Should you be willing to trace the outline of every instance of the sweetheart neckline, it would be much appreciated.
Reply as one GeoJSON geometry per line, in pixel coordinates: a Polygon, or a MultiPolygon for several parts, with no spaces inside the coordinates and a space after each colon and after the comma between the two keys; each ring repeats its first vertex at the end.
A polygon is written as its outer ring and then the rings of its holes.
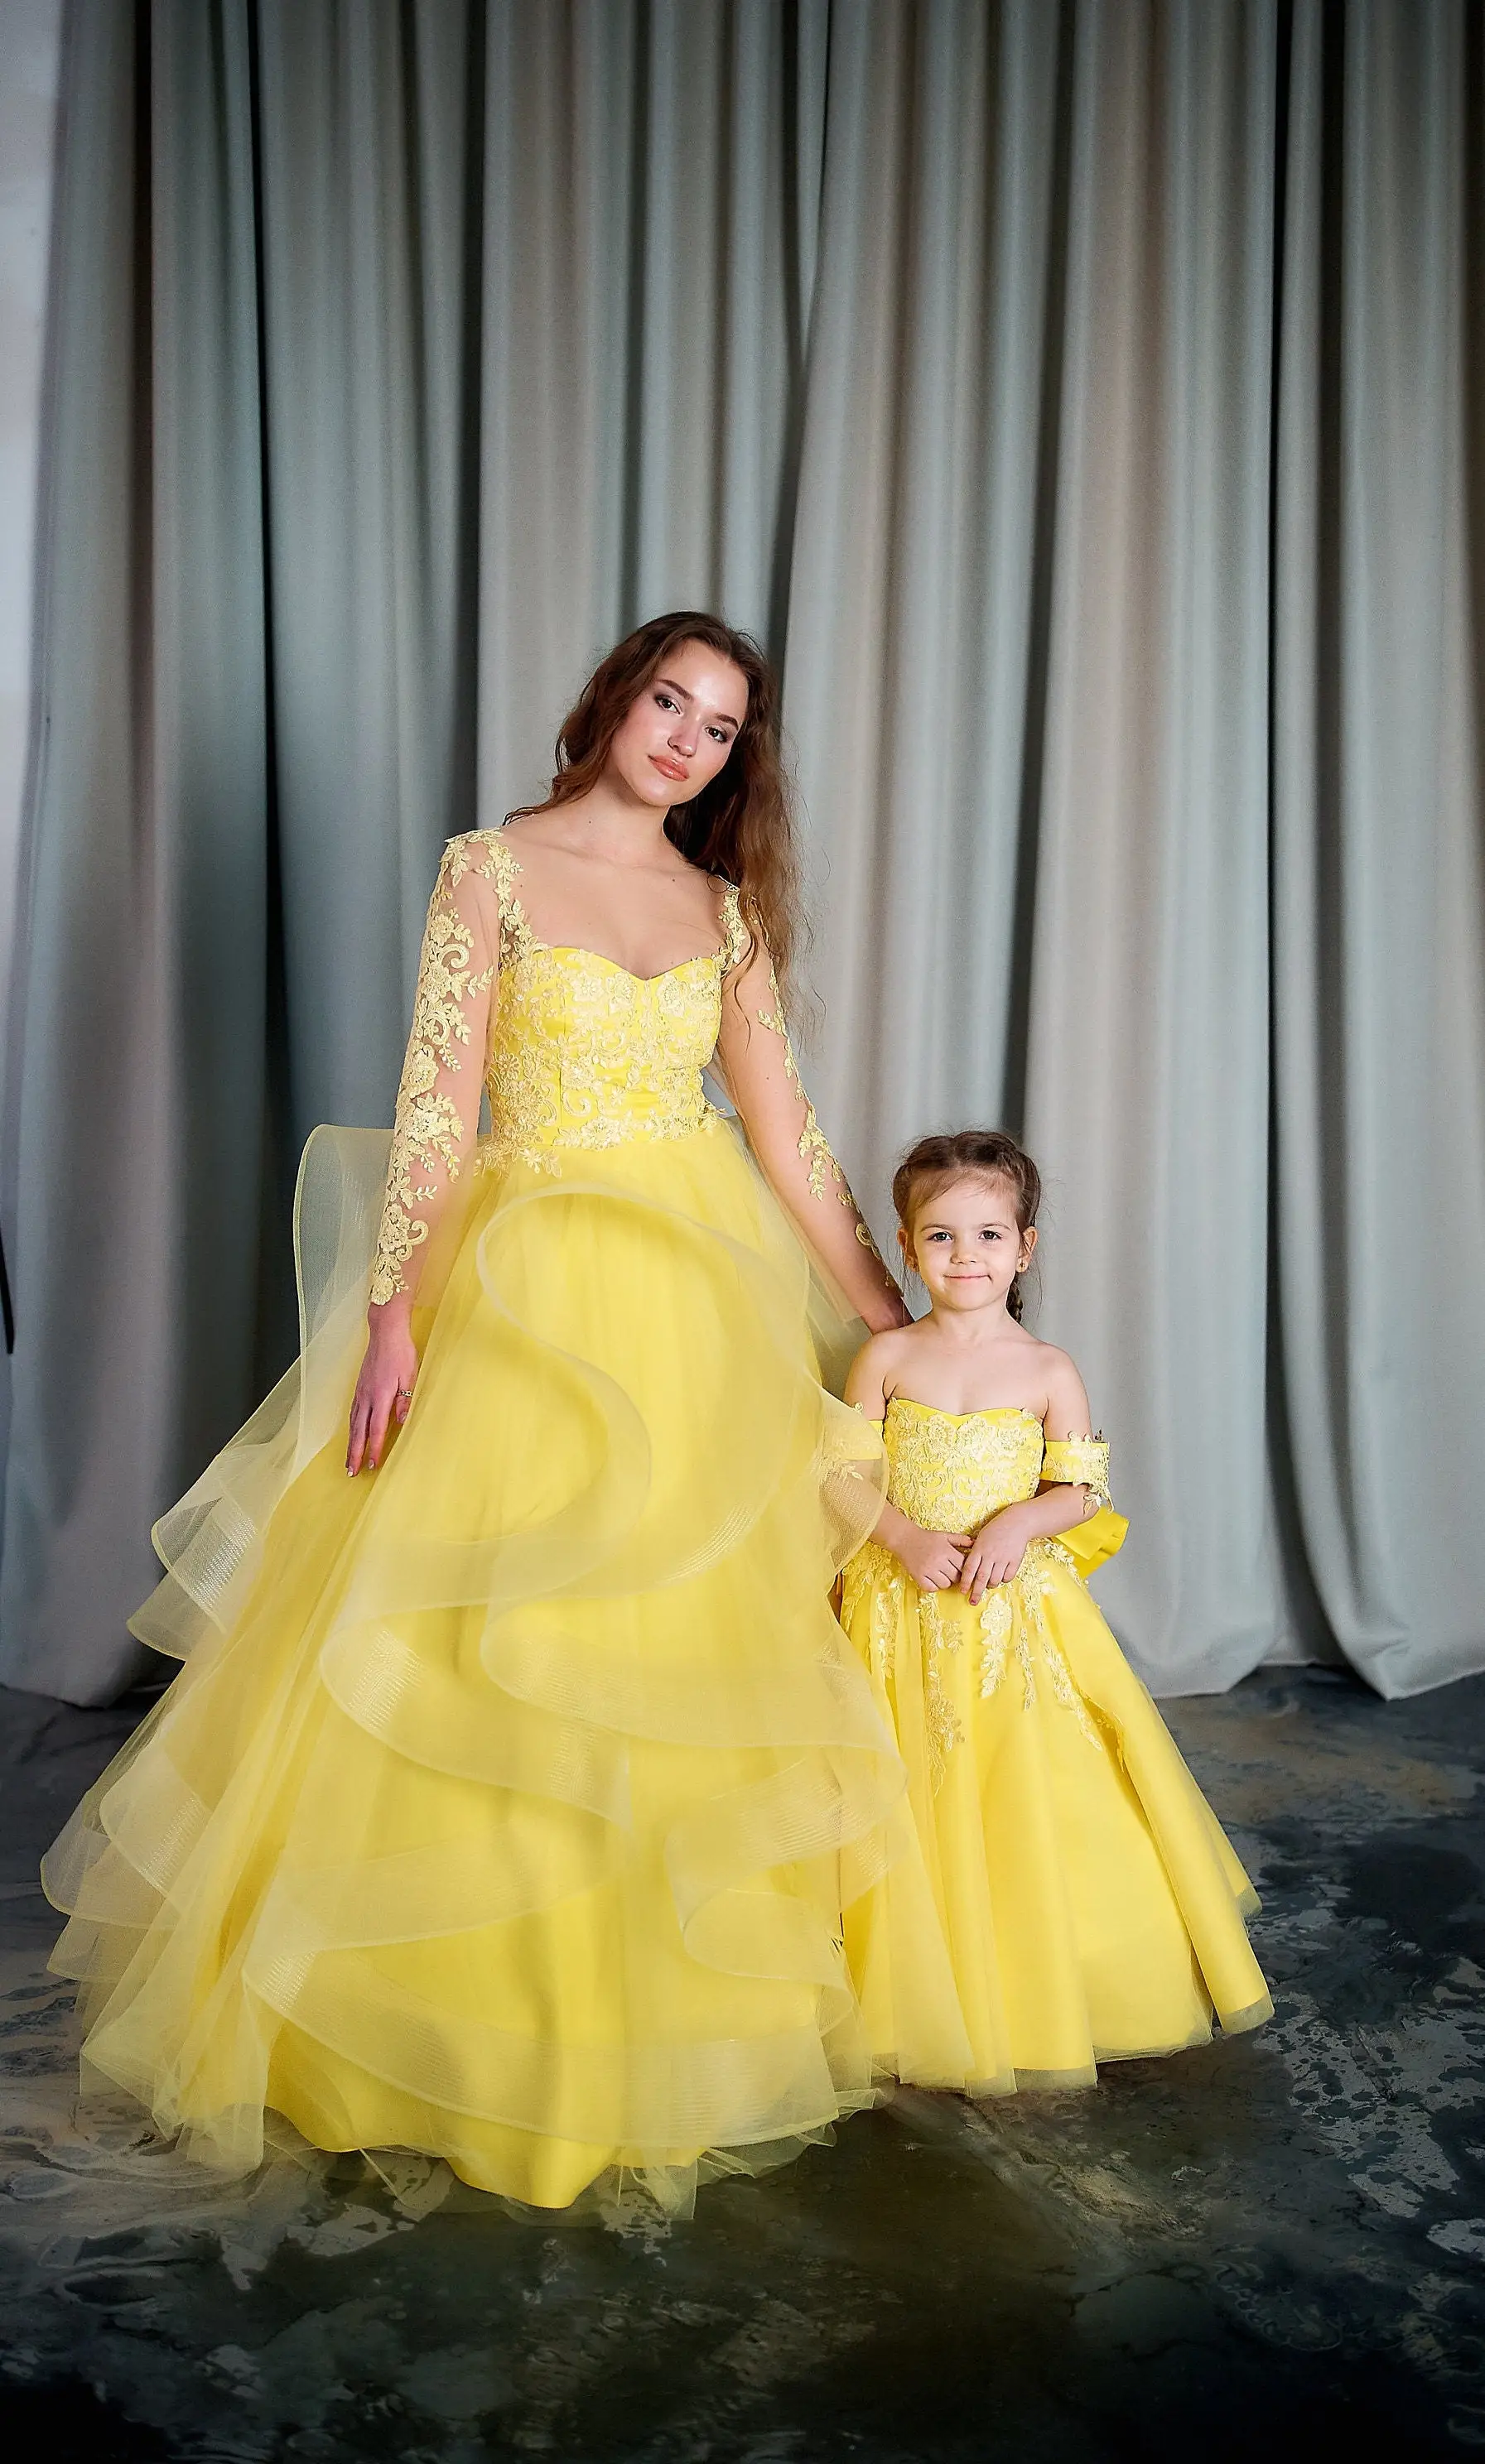
{"type": "MultiPolygon", "coordinates": [[[[584,945],[548,943],[536,934],[519,893],[512,887],[505,894],[510,905],[520,916],[532,954],[567,955],[587,958],[610,967],[635,984],[648,985],[662,981],[693,966],[715,963],[725,958],[729,944],[725,939],[714,949],[696,954],[664,969],[644,975],[624,965],[622,961],[584,945]]],[[[521,860],[510,847],[507,840],[504,850],[508,864],[519,873],[522,869],[521,860]]]]}
{"type": "Polygon", "coordinates": [[[567,955],[582,957],[611,968],[634,983],[645,986],[661,981],[691,967],[702,964],[713,964],[725,956],[725,945],[720,945],[716,950],[697,954],[665,969],[647,975],[640,974],[609,956],[582,945],[547,944],[533,934],[527,918],[527,931],[530,935],[529,955],[567,955]]]}
{"type": "Polygon", "coordinates": [[[964,1422],[984,1418],[1018,1417],[1027,1420],[1039,1429],[1043,1428],[1043,1420],[1025,1407],[1017,1406],[984,1407],[977,1411],[953,1413],[913,1397],[895,1396],[888,1399],[887,1409],[906,1407],[958,1422],[964,1422]]]}

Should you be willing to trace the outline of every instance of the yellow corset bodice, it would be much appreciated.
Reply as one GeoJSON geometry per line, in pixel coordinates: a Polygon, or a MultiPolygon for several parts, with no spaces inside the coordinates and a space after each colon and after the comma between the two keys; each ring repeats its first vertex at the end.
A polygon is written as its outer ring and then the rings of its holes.
{"type": "Polygon", "coordinates": [[[1003,1507],[1035,1495],[1042,1472],[1044,1436],[1041,1422],[1031,1413],[1015,1406],[956,1416],[908,1398],[895,1398],[888,1404],[883,1430],[891,1502],[921,1529],[973,1532],[1003,1507]]]}
{"type": "Polygon", "coordinates": [[[489,852],[502,894],[500,979],[483,1075],[493,1129],[481,1148],[481,1163],[500,1168],[516,1157],[539,1168],[555,1168],[558,1150],[607,1148],[634,1138],[678,1138],[715,1128],[721,1117],[705,1097],[701,1073],[715,1052],[723,977],[749,946],[734,890],[724,893],[721,946],[648,979],[635,976],[611,959],[579,948],[549,946],[533,935],[514,888],[515,862],[498,840],[489,852]]]}
{"type": "Polygon", "coordinates": [[[514,958],[502,972],[501,995],[491,1037],[485,1078],[493,1130],[481,1156],[500,1166],[517,1156],[541,1168],[562,1148],[603,1148],[635,1137],[680,1137],[711,1126],[720,1117],[706,1099],[700,1075],[715,1048],[719,1024],[721,965],[705,956],[651,979],[635,978],[614,963],[579,950],[536,948],[514,958]]]}

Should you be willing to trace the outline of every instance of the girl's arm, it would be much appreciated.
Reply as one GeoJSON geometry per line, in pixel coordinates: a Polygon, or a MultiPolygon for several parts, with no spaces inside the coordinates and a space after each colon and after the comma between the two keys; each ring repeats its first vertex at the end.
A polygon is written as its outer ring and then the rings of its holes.
{"type": "MultiPolygon", "coordinates": [[[[929,1531],[916,1524],[885,1498],[870,1536],[897,1557],[921,1591],[948,1589],[957,1582],[969,1541],[968,1534],[929,1531]]],[[[847,1378],[844,1399],[877,1424],[885,1418],[887,1385],[901,1336],[895,1331],[875,1336],[856,1356],[847,1378]]]]}
{"type": "Polygon", "coordinates": [[[724,981],[717,1062],[758,1163],[820,1264],[866,1323],[876,1331],[905,1324],[908,1315],[898,1287],[884,1265],[803,1089],[767,949],[755,932],[749,953],[724,981]]]}
{"type": "Polygon", "coordinates": [[[346,1464],[351,1476],[381,1462],[389,1426],[406,1419],[419,1364],[410,1321],[431,1238],[477,1136],[492,998],[499,972],[500,910],[490,847],[473,836],[451,841],[445,850],[428,913],[408,1046],[397,1097],[387,1187],[369,1296],[368,1341],[351,1410],[346,1464]]]}
{"type": "Polygon", "coordinates": [[[1106,1501],[1107,1446],[1074,1432],[1087,1432],[1090,1408],[1083,1384],[1070,1358],[1054,1352],[1048,1378],[1048,1399],[1043,1424],[1047,1441],[1041,1486],[1036,1497],[1002,1508],[972,1537],[959,1578],[960,1588],[978,1605],[986,1591],[1015,1578],[1031,1541],[1053,1537],[1081,1524],[1106,1501]],[[1094,1473],[1095,1480],[1077,1480],[1079,1471],[1094,1473]],[[1101,1464],[1102,1483],[1096,1481],[1101,1464]]]}

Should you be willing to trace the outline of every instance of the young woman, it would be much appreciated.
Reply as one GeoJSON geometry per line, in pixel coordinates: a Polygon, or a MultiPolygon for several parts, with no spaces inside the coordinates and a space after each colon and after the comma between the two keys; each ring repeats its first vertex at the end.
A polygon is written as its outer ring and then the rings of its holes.
{"type": "Polygon", "coordinates": [[[306,1343],[296,1369],[155,1535],[168,1573],[135,1629],[188,1664],[51,1854],[47,1887],[72,1914],[54,1965],[88,1981],[86,2063],[129,2089],[210,2161],[243,2168],[259,2161],[267,2111],[324,2149],[400,2145],[444,2156],[468,2182],[546,2208],[636,2173],[673,2210],[703,2171],[776,2162],[870,2096],[870,2061],[838,1945],[841,1898],[873,1880],[905,1814],[900,1763],[829,1604],[831,1574],[878,1512],[875,1437],[821,1387],[821,1354],[905,1314],[802,1090],[779,996],[794,935],[792,847],[772,676],[754,644],[706,615],[652,622],[603,661],[564,727],[548,801],[447,847],[433,893],[390,1150],[366,1133],[316,1133],[297,1204],[306,1343]],[[726,1082],[747,1147],[702,1088],[707,1064],[726,1082]],[[365,1213],[367,1148],[386,1171],[379,1230],[365,1213]],[[370,1302],[359,1372],[345,1333],[370,1302]]]}
{"type": "Polygon", "coordinates": [[[1083,1577],[1119,1547],[1126,1527],[1108,1506],[1108,1445],[1091,1436],[1087,1396],[1073,1361],[1020,1324],[1019,1285],[1035,1246],[1040,1182],[1034,1162],[1002,1132],[967,1131],[920,1140],[893,1183],[905,1262],[920,1275],[932,1305],[920,1321],[873,1337],[852,1369],[847,1395],[884,1434],[891,1485],[875,1534],[847,1568],[843,1614],[906,1760],[921,1860],[906,1857],[847,1913],[847,1942],[875,2055],[898,2078],[984,2094],[1093,2083],[1097,2061],[1174,2052],[1208,2040],[1214,2013],[1228,2032],[1254,2028],[1273,2009],[1244,1927],[1257,1897],[1151,1702],[1087,1592],[1083,1577]]]}

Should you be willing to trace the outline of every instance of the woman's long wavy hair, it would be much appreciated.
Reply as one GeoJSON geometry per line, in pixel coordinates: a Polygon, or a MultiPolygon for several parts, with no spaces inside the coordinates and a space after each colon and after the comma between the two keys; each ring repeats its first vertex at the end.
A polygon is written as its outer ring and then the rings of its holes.
{"type": "Polygon", "coordinates": [[[614,646],[593,672],[558,733],[555,774],[544,803],[518,808],[508,820],[558,807],[590,790],[604,771],[614,736],[629,711],[678,648],[693,640],[727,658],[742,671],[748,687],[746,713],[722,767],[692,801],[673,807],[666,820],[666,833],[687,860],[738,887],[746,919],[767,944],[781,986],[786,986],[801,937],[799,867],[792,792],[782,756],[778,683],[765,654],[750,636],[703,612],[678,611],[653,619],[614,646]]]}

